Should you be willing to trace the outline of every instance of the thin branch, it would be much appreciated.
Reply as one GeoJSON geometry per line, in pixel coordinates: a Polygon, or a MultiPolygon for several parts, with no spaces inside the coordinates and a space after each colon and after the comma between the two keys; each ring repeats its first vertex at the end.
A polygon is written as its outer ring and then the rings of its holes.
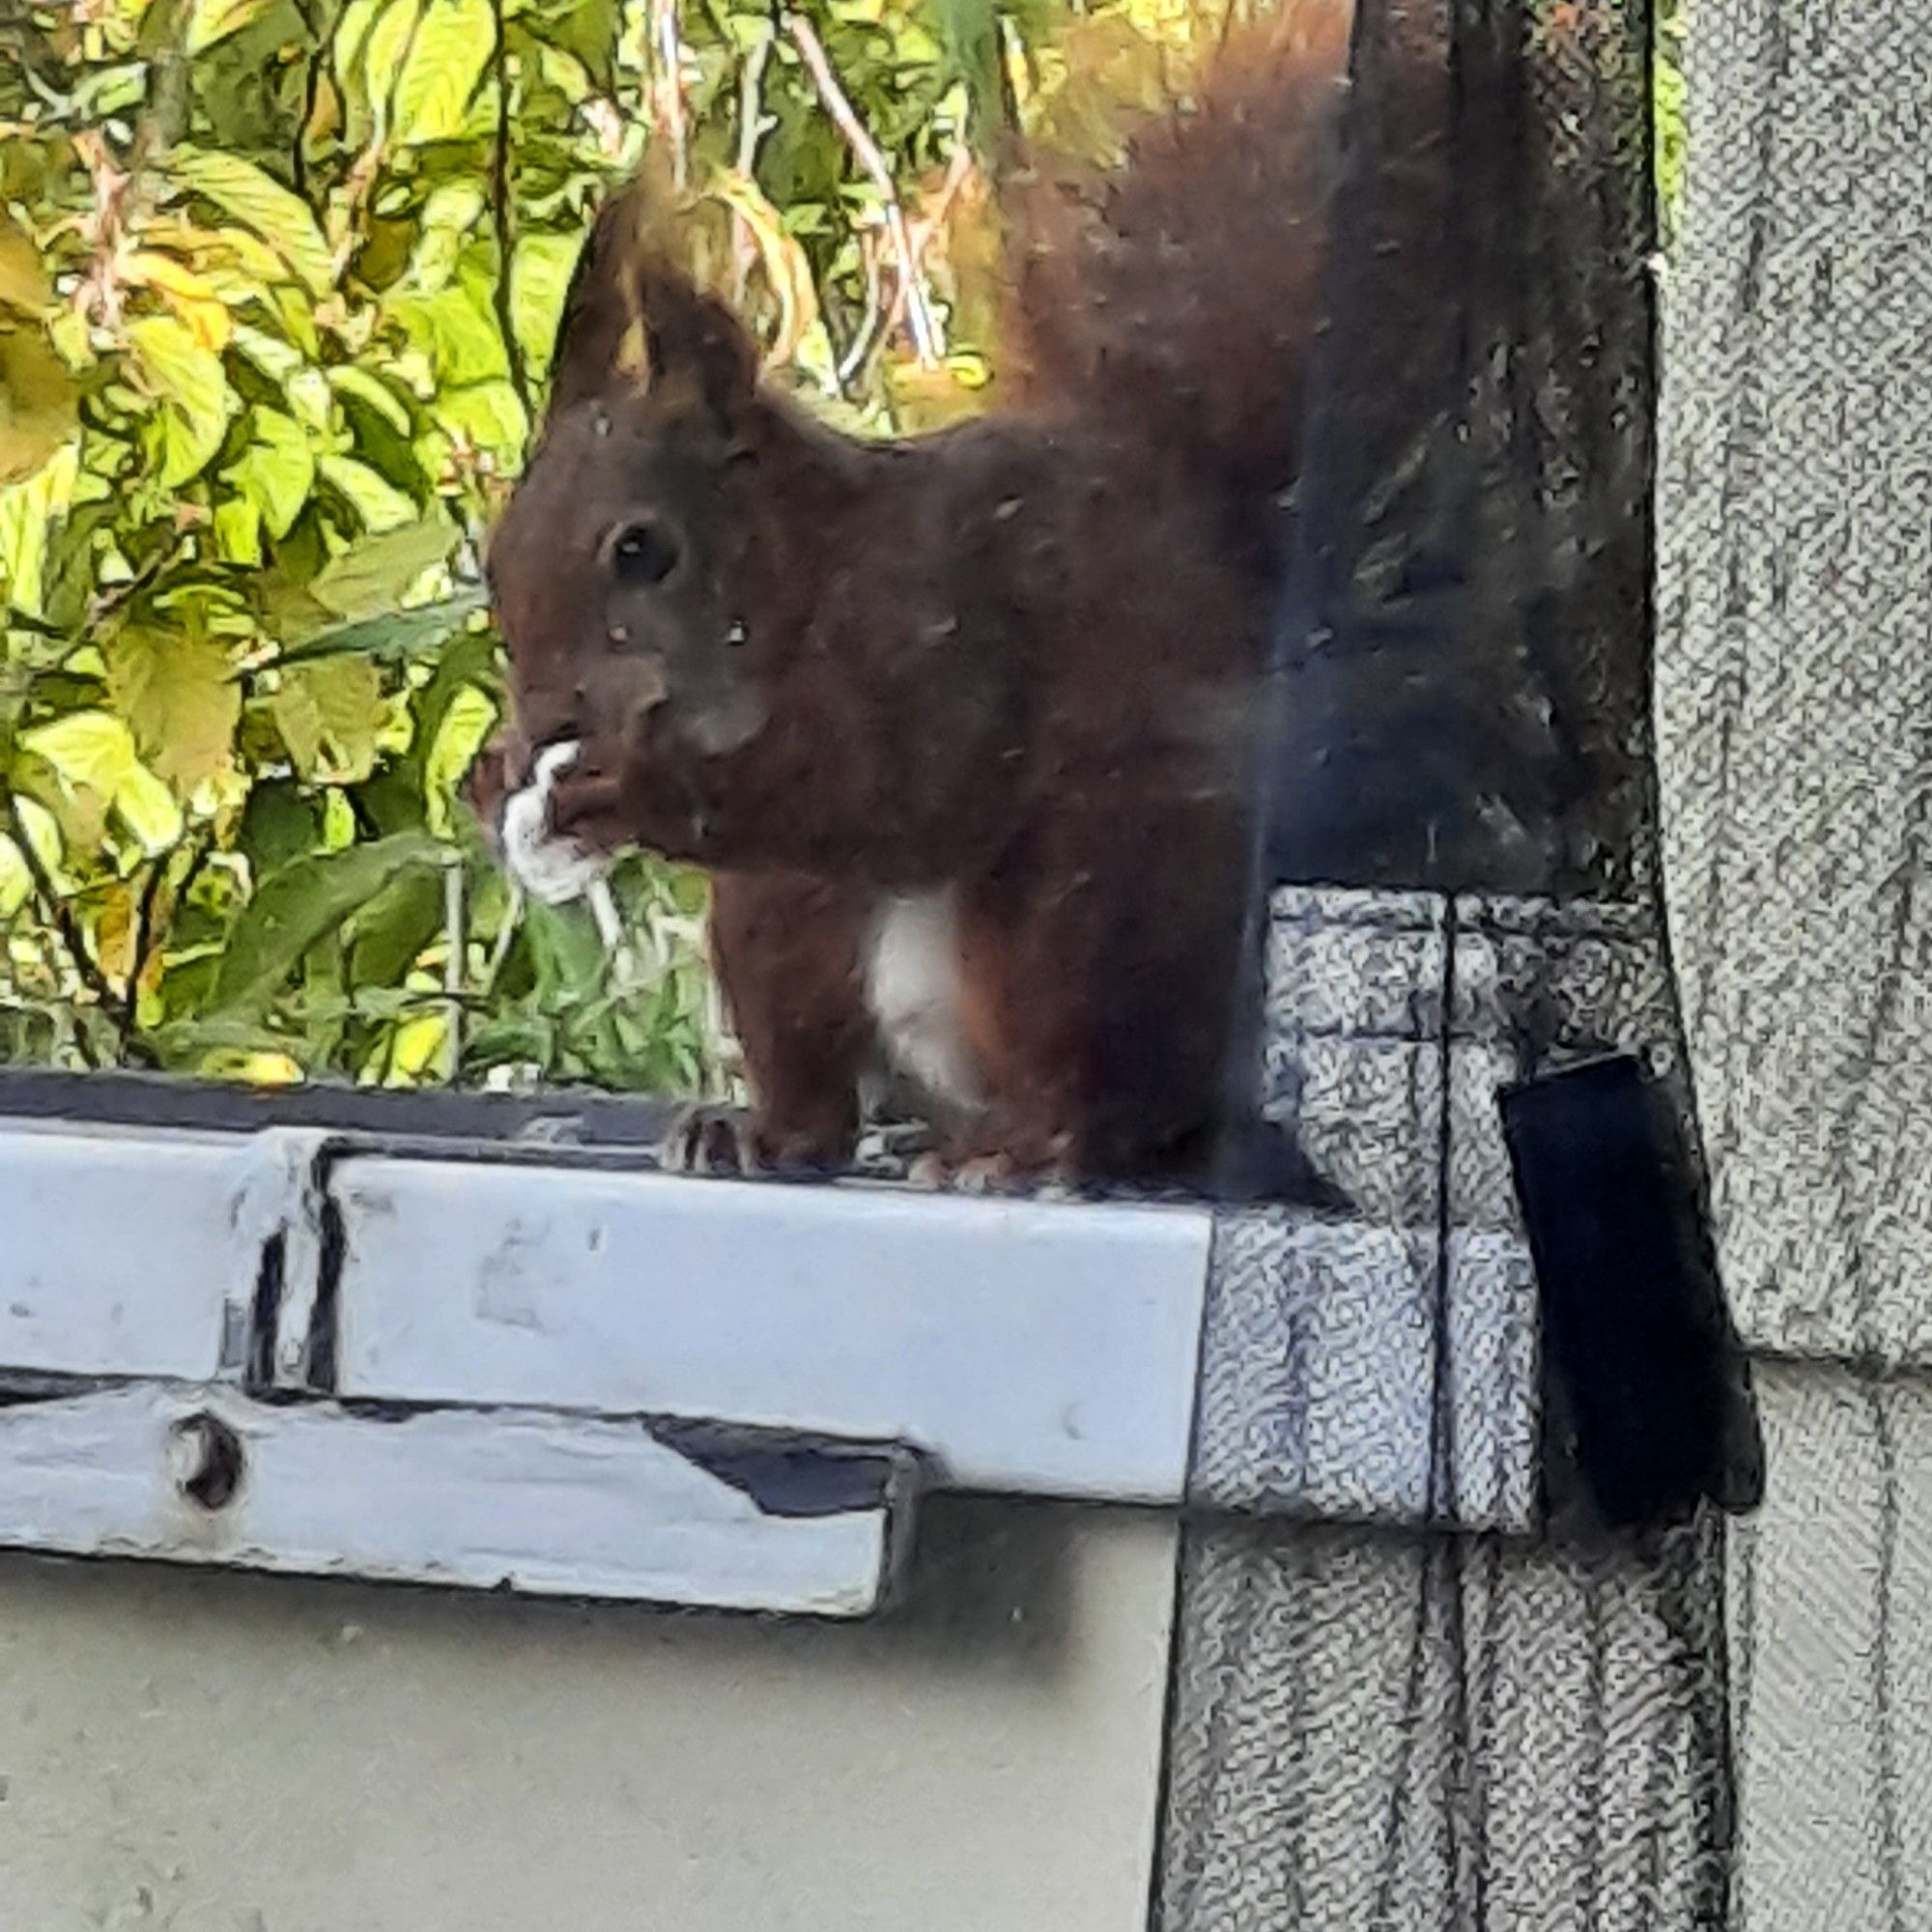
{"type": "Polygon", "coordinates": [[[768,21],[753,49],[741,76],[738,148],[736,161],[737,173],[750,178],[753,173],[757,150],[765,131],[761,94],[763,75],[776,40],[776,28],[768,21]]]}
{"type": "MultiPolygon", "coordinates": [[[[144,884],[134,928],[130,972],[117,1023],[123,1054],[132,1050],[147,1052],[132,1039],[141,983],[162,942],[155,925],[161,887],[178,855],[191,843],[185,836],[155,862],[144,884]]],[[[188,862],[173,894],[170,920],[184,903],[213,846],[213,836],[193,840],[188,862]]]]}
{"type": "Polygon", "coordinates": [[[909,233],[916,269],[923,275],[926,251],[950,213],[953,203],[973,171],[974,159],[970,142],[962,136],[955,144],[945,175],[931,207],[909,224],[909,233]]]}
{"type": "Polygon", "coordinates": [[[116,1017],[117,1036],[123,1056],[128,1052],[137,1014],[140,984],[150,960],[155,917],[159,892],[170,864],[181,847],[179,841],[152,863],[137,906],[130,952],[130,967],[116,1017]]]}
{"type": "MultiPolygon", "coordinates": [[[[9,830],[26,867],[43,919],[58,935],[77,974],[107,1013],[118,1018],[120,1002],[89,946],[70,904],[59,892],[41,860],[26,826],[14,792],[9,787],[1,792],[9,830]]],[[[82,1028],[76,1025],[75,1039],[83,1055],[98,1071],[100,1063],[82,1028]]]]}
{"type": "Polygon", "coordinates": [[[842,392],[847,389],[869,355],[885,319],[882,280],[876,247],[868,245],[869,237],[862,244],[862,257],[866,273],[867,300],[860,324],[834,373],[842,392]]]}
{"type": "Polygon", "coordinates": [[[838,82],[820,39],[809,23],[795,13],[785,14],[786,29],[810,71],[821,99],[859,162],[882,196],[886,228],[896,261],[907,322],[917,354],[924,366],[935,366],[939,358],[939,333],[920,279],[903,211],[889,164],[838,82]]]}
{"type": "Polygon", "coordinates": [[[325,33],[311,9],[314,0],[296,0],[297,9],[310,43],[304,62],[301,117],[290,154],[292,185],[298,197],[307,198],[310,187],[307,135],[320,104],[325,64],[329,60],[330,36],[325,33]]]}
{"type": "Polygon", "coordinates": [[[655,113],[659,131],[671,143],[673,185],[680,193],[688,184],[688,135],[684,106],[682,70],[683,50],[676,0],[651,0],[651,29],[657,69],[655,113]]]}
{"type": "Polygon", "coordinates": [[[190,104],[186,42],[192,9],[187,0],[173,0],[158,28],[156,52],[150,64],[150,87],[146,109],[136,126],[126,167],[131,183],[139,179],[149,161],[166,153],[185,128],[190,104]]]}
{"type": "Polygon", "coordinates": [[[445,1083],[455,1086],[460,1078],[464,1047],[463,1025],[465,1015],[464,983],[468,951],[464,870],[461,857],[453,852],[446,857],[443,866],[443,910],[446,955],[444,969],[445,1083]]]}
{"type": "MultiPolygon", "coordinates": [[[[749,182],[753,178],[757,151],[765,130],[762,101],[762,80],[776,38],[776,25],[767,21],[748,59],[740,78],[738,143],[735,171],[749,182]]],[[[741,305],[745,298],[750,265],[756,249],[747,218],[734,210],[734,254],[732,298],[734,306],[741,305]]]]}
{"type": "Polygon", "coordinates": [[[82,284],[81,302],[111,327],[119,325],[122,297],[117,271],[122,245],[145,206],[150,184],[145,178],[150,161],[166,153],[185,126],[190,104],[185,42],[190,11],[187,0],[159,0],[144,29],[154,36],[155,51],[147,64],[145,102],[121,157],[117,161],[104,128],[90,127],[76,133],[73,147],[90,173],[95,207],[81,224],[92,244],[92,262],[82,284]]]}
{"type": "Polygon", "coordinates": [[[527,438],[535,424],[533,393],[527,364],[515,326],[514,296],[514,221],[512,202],[511,116],[504,0],[491,0],[494,28],[493,65],[497,99],[497,117],[490,162],[497,271],[492,293],[495,316],[503,344],[510,383],[522,410],[527,438]]]}

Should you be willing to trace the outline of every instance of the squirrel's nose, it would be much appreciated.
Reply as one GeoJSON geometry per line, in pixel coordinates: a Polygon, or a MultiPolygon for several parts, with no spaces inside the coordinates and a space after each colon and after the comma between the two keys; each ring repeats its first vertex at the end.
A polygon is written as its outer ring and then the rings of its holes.
{"type": "Polygon", "coordinates": [[[634,660],[627,666],[623,698],[626,721],[633,735],[640,733],[648,721],[668,700],[670,695],[668,668],[662,656],[653,653],[634,660]]]}

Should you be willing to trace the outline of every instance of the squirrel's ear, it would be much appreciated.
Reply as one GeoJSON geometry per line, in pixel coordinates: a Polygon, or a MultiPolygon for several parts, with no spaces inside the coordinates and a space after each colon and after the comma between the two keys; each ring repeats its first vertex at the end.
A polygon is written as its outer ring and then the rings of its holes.
{"type": "Polygon", "coordinates": [[[757,351],[749,333],[725,306],[700,290],[688,273],[670,264],[654,244],[635,192],[625,192],[607,202],[592,225],[566,294],[554,362],[551,408],[557,412],[578,402],[626,389],[685,387],[721,414],[751,394],[757,375],[757,351]]]}
{"type": "Polygon", "coordinates": [[[745,327],[724,303],[700,290],[689,275],[661,262],[641,266],[635,283],[641,325],[645,383],[652,388],[676,385],[688,388],[717,414],[727,418],[753,395],[758,373],[757,348],[745,327]]]}
{"type": "Polygon", "coordinates": [[[617,195],[599,211],[581,252],[565,295],[554,361],[550,408],[554,413],[636,380],[624,370],[639,329],[637,212],[629,195],[617,195]]]}

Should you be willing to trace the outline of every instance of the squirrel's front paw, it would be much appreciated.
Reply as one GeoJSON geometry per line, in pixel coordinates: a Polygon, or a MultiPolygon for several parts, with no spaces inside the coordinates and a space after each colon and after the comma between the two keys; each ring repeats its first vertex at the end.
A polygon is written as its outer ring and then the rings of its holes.
{"type": "Polygon", "coordinates": [[[659,1145],[656,1157],[666,1173],[713,1177],[784,1176],[802,1178],[834,1175],[848,1166],[852,1150],[847,1139],[827,1133],[776,1130],[742,1108],[705,1102],[687,1108],[659,1145]]]}

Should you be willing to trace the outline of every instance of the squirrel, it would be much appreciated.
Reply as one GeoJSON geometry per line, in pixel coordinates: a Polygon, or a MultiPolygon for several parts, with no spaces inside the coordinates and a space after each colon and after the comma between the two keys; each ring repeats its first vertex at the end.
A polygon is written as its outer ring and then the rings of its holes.
{"type": "Polygon", "coordinates": [[[753,1099],[749,1116],[692,1115],[675,1164],[710,1170],[835,1171],[853,1157],[865,1084],[881,1063],[917,1089],[941,1138],[928,1173],[956,1184],[1186,1185],[1201,1179],[1229,1123],[1226,1073],[1250,879],[1252,721],[1276,608],[1339,148],[1350,10],[1336,0],[1293,0],[1257,30],[1232,36],[1188,108],[1149,118],[1118,170],[1023,169],[1002,196],[1009,316],[999,408],[974,421],[897,440],[847,437],[760,381],[754,341],[733,313],[645,240],[624,196],[599,213],[566,297],[545,426],[488,547],[486,572],[510,664],[511,724],[483,756],[472,793],[480,811],[526,784],[546,748],[576,748],[548,793],[551,834],[590,852],[639,845],[710,874],[710,949],[753,1099]]]}

